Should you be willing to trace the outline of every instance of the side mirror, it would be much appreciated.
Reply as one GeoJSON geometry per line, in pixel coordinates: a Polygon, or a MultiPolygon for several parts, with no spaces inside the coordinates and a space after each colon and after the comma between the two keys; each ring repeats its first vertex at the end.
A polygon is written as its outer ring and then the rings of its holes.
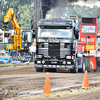
{"type": "Polygon", "coordinates": [[[32,38],[35,38],[37,36],[35,34],[35,30],[32,30],[32,38]]]}
{"type": "Polygon", "coordinates": [[[77,34],[78,32],[79,34],[79,30],[78,29],[75,30],[77,34]]]}
{"type": "Polygon", "coordinates": [[[35,34],[32,34],[32,38],[35,38],[35,34]]]}

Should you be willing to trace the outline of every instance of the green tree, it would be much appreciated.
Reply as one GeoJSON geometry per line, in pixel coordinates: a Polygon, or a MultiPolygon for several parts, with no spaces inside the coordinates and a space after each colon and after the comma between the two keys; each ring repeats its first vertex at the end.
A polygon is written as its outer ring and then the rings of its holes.
{"type": "Polygon", "coordinates": [[[24,29],[31,29],[31,20],[33,13],[33,8],[30,7],[32,6],[26,5],[22,7],[19,6],[20,16],[19,23],[21,24],[21,28],[24,29]]]}
{"type": "MultiPolygon", "coordinates": [[[[26,23],[26,26],[30,26],[29,19],[30,18],[32,14],[30,13],[32,8],[28,8],[31,7],[31,3],[32,4],[34,0],[0,0],[0,15],[1,13],[0,18],[0,29],[2,29],[2,24],[3,26],[2,21],[4,20],[4,16],[6,16],[7,9],[8,10],[10,9],[8,8],[13,8],[14,10],[14,12],[19,23],[20,20],[20,22],[23,23],[23,21],[24,20],[24,23],[25,24],[23,24],[22,24],[22,26],[23,28],[23,25],[25,25],[24,26],[24,28],[26,23]],[[23,14],[28,17],[25,19],[23,19],[21,18],[24,18],[23,14]],[[26,8],[25,7],[26,5],[26,8]],[[26,10],[26,13],[25,11],[26,10]]],[[[13,28],[10,22],[9,27],[11,30],[13,28]]],[[[31,22],[31,19],[30,20],[31,22]]]]}

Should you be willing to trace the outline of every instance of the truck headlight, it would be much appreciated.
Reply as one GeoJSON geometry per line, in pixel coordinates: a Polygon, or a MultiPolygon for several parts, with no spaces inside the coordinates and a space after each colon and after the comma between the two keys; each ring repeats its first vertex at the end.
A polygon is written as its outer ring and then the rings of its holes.
{"type": "Polygon", "coordinates": [[[71,56],[66,56],[66,59],[71,59],[71,56]]]}
{"type": "Polygon", "coordinates": [[[67,64],[71,64],[71,62],[67,62],[67,64]]]}
{"type": "Polygon", "coordinates": [[[40,62],[42,61],[37,61],[38,64],[42,63],[40,62]]]}

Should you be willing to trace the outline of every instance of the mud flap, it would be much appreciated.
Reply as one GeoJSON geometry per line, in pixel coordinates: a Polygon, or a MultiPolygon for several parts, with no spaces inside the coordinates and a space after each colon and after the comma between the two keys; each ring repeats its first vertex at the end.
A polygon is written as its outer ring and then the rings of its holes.
{"type": "Polygon", "coordinates": [[[96,70],[96,57],[90,57],[90,69],[95,70],[96,70]]]}
{"type": "Polygon", "coordinates": [[[96,57],[85,57],[85,62],[86,70],[90,72],[96,71],[96,57]]]}
{"type": "Polygon", "coordinates": [[[73,72],[71,73],[78,73],[78,59],[76,57],[75,67],[69,71],[73,72]]]}

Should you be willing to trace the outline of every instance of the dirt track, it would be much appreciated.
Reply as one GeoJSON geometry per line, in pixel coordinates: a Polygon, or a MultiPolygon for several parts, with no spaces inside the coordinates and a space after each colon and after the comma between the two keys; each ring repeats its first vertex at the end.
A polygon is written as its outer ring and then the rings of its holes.
{"type": "MultiPolygon", "coordinates": [[[[6,98],[20,97],[24,96],[28,96],[32,95],[38,91],[43,91],[44,84],[46,76],[46,72],[38,73],[35,71],[34,65],[25,65],[23,66],[14,66],[4,67],[0,67],[0,100],[4,99],[4,98],[8,99],[6,98]]],[[[85,73],[80,73],[76,74],[76,73],[65,72],[61,72],[59,73],[49,73],[50,78],[51,90],[59,88],[59,89],[64,87],[75,86],[79,85],[81,86],[83,82],[84,74],[85,73]]],[[[88,75],[89,83],[94,82],[100,81],[100,74],[99,72],[96,72],[92,73],[88,73],[88,75]]]]}

